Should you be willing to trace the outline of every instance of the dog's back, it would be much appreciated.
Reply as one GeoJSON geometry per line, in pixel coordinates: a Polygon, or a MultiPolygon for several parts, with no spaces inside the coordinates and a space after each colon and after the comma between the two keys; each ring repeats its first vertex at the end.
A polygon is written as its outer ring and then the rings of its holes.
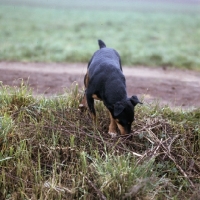
{"type": "Polygon", "coordinates": [[[102,40],[98,40],[99,47],[100,49],[95,52],[88,64],[88,68],[89,67],[95,66],[96,69],[99,65],[107,65],[109,64],[114,66],[122,70],[121,65],[121,60],[119,55],[117,51],[111,48],[107,48],[105,44],[102,40]]]}

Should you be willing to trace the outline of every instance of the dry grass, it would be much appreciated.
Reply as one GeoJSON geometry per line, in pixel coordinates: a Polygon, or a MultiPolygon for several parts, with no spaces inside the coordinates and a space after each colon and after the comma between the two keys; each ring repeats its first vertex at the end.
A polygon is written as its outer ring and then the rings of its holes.
{"type": "Polygon", "coordinates": [[[21,88],[11,88],[2,85],[0,91],[0,175],[0,193],[1,199],[101,199],[196,199],[200,198],[199,190],[200,186],[199,180],[200,176],[200,110],[186,111],[181,110],[174,112],[168,107],[162,107],[157,104],[138,106],[136,110],[136,121],[132,127],[133,133],[128,136],[111,139],[107,133],[109,121],[108,113],[102,103],[97,103],[97,109],[98,121],[95,127],[87,111],[83,114],[77,109],[81,96],[77,85],[63,95],[48,99],[44,97],[38,100],[33,97],[30,90],[22,83],[21,88]]]}

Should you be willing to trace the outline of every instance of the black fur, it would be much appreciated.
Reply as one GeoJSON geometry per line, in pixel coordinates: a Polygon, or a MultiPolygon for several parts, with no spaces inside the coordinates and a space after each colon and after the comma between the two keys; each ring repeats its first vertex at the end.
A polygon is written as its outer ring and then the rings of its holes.
{"type": "Polygon", "coordinates": [[[103,48],[107,47],[106,46],[105,44],[102,40],[98,40],[98,42],[100,49],[103,48]]]}
{"type": "Polygon", "coordinates": [[[120,57],[117,51],[111,48],[107,48],[104,42],[100,40],[98,40],[99,47],[100,49],[96,51],[90,60],[88,64],[88,73],[87,71],[88,79],[88,84],[86,87],[86,95],[88,106],[90,110],[95,116],[94,101],[93,97],[94,93],[99,99],[101,99],[112,115],[112,117],[118,121],[121,126],[123,126],[126,131],[126,133],[130,133],[131,129],[131,124],[134,119],[134,106],[141,102],[138,100],[137,96],[133,96],[130,98],[127,97],[126,84],[125,78],[122,72],[121,61],[120,57]]]}

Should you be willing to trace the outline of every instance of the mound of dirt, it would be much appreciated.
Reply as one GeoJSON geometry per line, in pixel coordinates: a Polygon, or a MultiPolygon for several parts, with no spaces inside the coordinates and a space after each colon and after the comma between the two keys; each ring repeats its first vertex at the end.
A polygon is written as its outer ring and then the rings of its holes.
{"type": "MultiPolygon", "coordinates": [[[[173,107],[177,107],[189,108],[200,107],[200,73],[195,71],[173,69],[158,67],[160,68],[149,68],[139,66],[141,67],[122,67],[126,78],[127,90],[129,96],[134,95],[138,95],[140,98],[144,96],[144,102],[148,103],[158,99],[163,104],[167,104],[173,107]]],[[[70,88],[73,82],[77,82],[81,90],[83,87],[83,80],[86,70],[87,64],[76,63],[70,64],[72,63],[31,63],[9,62],[0,62],[0,81],[2,81],[4,85],[19,86],[21,82],[21,79],[28,82],[35,95],[42,94],[50,96],[63,93],[65,88],[70,88]]]]}

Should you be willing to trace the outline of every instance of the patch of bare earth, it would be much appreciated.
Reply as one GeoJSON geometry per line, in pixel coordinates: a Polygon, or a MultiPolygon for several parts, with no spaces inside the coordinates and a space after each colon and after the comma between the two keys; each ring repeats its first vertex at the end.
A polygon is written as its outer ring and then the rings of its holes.
{"type": "MultiPolygon", "coordinates": [[[[193,107],[200,107],[200,73],[195,71],[173,69],[169,68],[165,69],[161,67],[157,68],[139,67],[125,67],[122,68],[126,78],[127,90],[129,96],[134,95],[138,95],[141,99],[142,95],[146,104],[154,100],[159,100],[163,104],[167,104],[173,107],[180,106],[184,108],[193,107]]],[[[43,94],[47,96],[50,96],[63,93],[65,88],[71,87],[72,83],[77,82],[80,89],[83,89],[83,79],[87,68],[87,64],[75,63],[35,63],[6,62],[5,62],[0,62],[0,81],[2,81],[4,85],[19,86],[21,82],[21,79],[28,82],[30,86],[33,90],[34,94],[43,94]]]]}

